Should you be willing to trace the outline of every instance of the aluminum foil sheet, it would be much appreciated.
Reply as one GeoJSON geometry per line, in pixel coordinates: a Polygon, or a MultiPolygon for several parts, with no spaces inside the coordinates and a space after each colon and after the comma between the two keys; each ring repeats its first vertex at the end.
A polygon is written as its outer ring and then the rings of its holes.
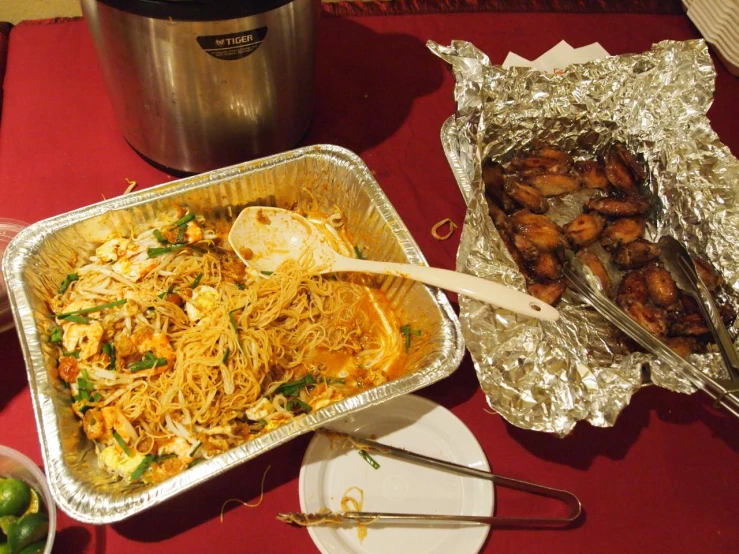
{"type": "Polygon", "coordinates": [[[374,259],[426,265],[420,249],[364,163],[354,154],[337,146],[311,146],[259,160],[214,171],[109,200],[31,225],[17,236],[8,247],[2,263],[24,356],[46,471],[54,499],[67,514],[85,523],[102,524],[121,520],[175,496],[308,431],[359,410],[420,389],[450,375],[459,366],[465,349],[458,320],[444,293],[404,279],[389,277],[377,278],[377,283],[402,318],[424,331],[423,338],[413,344],[406,374],[401,378],[326,407],[202,463],[157,485],[149,487],[116,479],[98,467],[92,443],[86,439],[72,410],[69,391],[50,377],[48,369],[56,364],[52,349],[42,335],[40,322],[50,315],[44,299],[70,271],[75,256],[87,256],[113,229],[125,230],[154,220],[155,214],[179,205],[210,218],[232,220],[245,205],[296,206],[329,214],[336,205],[342,210],[349,235],[374,259]]]}
{"type": "MultiPolygon", "coordinates": [[[[525,282],[499,236],[487,212],[479,162],[490,154],[495,160],[535,139],[543,139],[575,153],[575,158],[590,158],[601,153],[613,141],[620,140],[647,165],[649,176],[646,185],[657,201],[647,225],[646,238],[655,241],[664,234],[673,236],[714,265],[726,280],[724,293],[733,306],[738,307],[739,268],[734,249],[739,242],[739,214],[736,201],[739,184],[739,163],[711,128],[706,115],[713,98],[715,73],[706,44],[701,40],[681,42],[664,41],[642,54],[615,56],[566,68],[561,74],[546,74],[529,68],[504,68],[491,64],[488,57],[470,43],[455,40],[448,48],[429,41],[428,48],[451,65],[456,78],[456,114],[446,121],[441,132],[442,144],[468,206],[457,261],[457,269],[525,290],[525,282]],[[598,133],[593,148],[580,149],[577,138],[592,132],[598,133]]],[[[597,426],[612,426],[634,392],[649,383],[687,394],[695,390],[688,380],[651,355],[631,352],[622,347],[615,330],[571,291],[558,304],[562,319],[554,324],[525,319],[467,298],[460,297],[460,317],[465,338],[489,405],[515,426],[566,435],[580,419],[597,426]]],[[[573,196],[550,200],[550,214],[559,224],[570,220],[580,211],[584,197],[573,196]]],[[[702,371],[714,378],[727,376],[718,354],[712,352],[688,358],[702,371]]],[[[737,337],[737,323],[729,331],[737,337]]]]}

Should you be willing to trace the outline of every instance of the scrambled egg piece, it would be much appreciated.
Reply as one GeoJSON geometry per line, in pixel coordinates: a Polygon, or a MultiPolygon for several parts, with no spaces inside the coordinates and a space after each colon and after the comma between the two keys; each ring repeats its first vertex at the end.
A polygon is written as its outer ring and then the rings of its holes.
{"type": "Polygon", "coordinates": [[[191,299],[185,305],[185,310],[191,322],[196,322],[206,317],[210,311],[216,308],[220,301],[220,294],[215,288],[205,285],[200,285],[194,289],[191,299]]]}
{"type": "Polygon", "coordinates": [[[130,478],[131,475],[143,461],[145,456],[132,448],[130,457],[115,445],[109,445],[100,452],[98,456],[99,462],[105,466],[105,468],[126,478],[130,478]]]}

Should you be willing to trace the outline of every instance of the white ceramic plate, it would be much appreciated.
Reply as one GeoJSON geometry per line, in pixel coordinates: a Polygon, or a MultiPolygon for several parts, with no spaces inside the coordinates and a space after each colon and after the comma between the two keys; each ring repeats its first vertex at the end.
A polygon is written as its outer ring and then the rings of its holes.
{"type": "MultiPolygon", "coordinates": [[[[350,487],[359,487],[365,493],[362,511],[473,515],[493,515],[494,495],[492,483],[485,480],[461,476],[386,457],[376,453],[371,455],[381,466],[376,470],[353,449],[348,449],[317,433],[308,446],[300,472],[299,489],[301,511],[311,513],[327,508],[332,511],[341,511],[341,499],[350,487]]],[[[489,467],[485,454],[474,436],[461,420],[444,407],[419,396],[406,395],[366,409],[326,427],[331,429],[374,439],[380,442],[429,456],[488,471],[489,467]]],[[[489,531],[489,525],[438,524],[434,526],[415,526],[407,524],[375,524],[367,526],[367,535],[360,544],[356,525],[308,527],[312,539],[323,554],[431,554],[476,554],[481,549],[489,531]]]]}

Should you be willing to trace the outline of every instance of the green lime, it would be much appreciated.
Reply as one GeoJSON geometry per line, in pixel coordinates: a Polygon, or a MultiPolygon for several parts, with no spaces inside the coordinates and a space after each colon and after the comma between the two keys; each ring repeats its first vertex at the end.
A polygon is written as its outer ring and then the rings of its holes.
{"type": "Polygon", "coordinates": [[[44,551],[46,544],[46,540],[42,540],[31,544],[22,549],[18,554],[40,554],[44,551]]]}
{"type": "Polygon", "coordinates": [[[7,543],[10,547],[10,552],[17,552],[23,549],[27,546],[43,539],[47,536],[49,527],[48,516],[43,513],[34,513],[22,516],[9,530],[7,543]]]}
{"type": "Polygon", "coordinates": [[[13,478],[0,479],[0,516],[13,515],[19,516],[25,512],[29,506],[31,501],[31,488],[23,481],[13,478]]]}
{"type": "Polygon", "coordinates": [[[38,494],[35,489],[31,488],[30,490],[31,496],[30,502],[26,510],[23,515],[31,513],[35,513],[40,511],[40,507],[41,505],[40,500],[38,494]]]}
{"type": "Polygon", "coordinates": [[[0,519],[0,529],[6,537],[9,533],[10,527],[14,525],[18,518],[15,516],[2,516],[0,519]]]}

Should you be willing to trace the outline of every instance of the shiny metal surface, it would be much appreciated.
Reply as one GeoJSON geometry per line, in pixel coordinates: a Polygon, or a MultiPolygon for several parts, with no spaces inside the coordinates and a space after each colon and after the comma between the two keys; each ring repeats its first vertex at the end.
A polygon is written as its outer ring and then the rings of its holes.
{"type": "Polygon", "coordinates": [[[374,453],[432,468],[437,470],[491,481],[499,486],[539,496],[556,499],[566,505],[569,510],[567,517],[516,517],[428,514],[377,512],[354,512],[350,511],[321,513],[286,513],[278,514],[279,520],[300,525],[337,525],[349,523],[410,523],[432,525],[442,523],[459,523],[488,524],[495,528],[553,528],[570,526],[578,520],[582,512],[581,502],[575,495],[567,491],[499,475],[395,447],[363,437],[359,437],[325,428],[315,431],[329,437],[347,442],[357,449],[370,453],[374,453]]]}
{"type": "Polygon", "coordinates": [[[365,164],[355,154],[333,145],[308,147],[183,179],[112,199],[29,225],[9,245],[2,263],[14,317],[23,352],[46,472],[53,497],[61,509],[77,520],[97,525],[122,520],[188,490],[308,431],[363,408],[418,390],[450,375],[459,366],[465,349],[458,319],[444,293],[401,278],[385,277],[375,280],[402,319],[425,331],[408,356],[405,374],[398,379],[326,407],[206,461],[151,488],[117,479],[99,468],[92,443],[86,439],[72,410],[69,392],[55,376],[56,364],[54,349],[40,330],[50,314],[46,301],[66,275],[73,269],[76,257],[83,259],[115,228],[122,232],[154,220],[158,214],[179,205],[216,221],[232,221],[245,205],[297,206],[310,211],[331,212],[336,205],[342,210],[348,234],[374,258],[426,265],[420,249],[365,164]]]}
{"type": "Polygon", "coordinates": [[[661,254],[660,258],[679,287],[696,301],[698,307],[712,334],[728,372],[730,381],[734,381],[734,390],[739,384],[739,357],[732,340],[722,320],[721,314],[710,292],[698,273],[692,259],[682,244],[672,237],[666,236],[660,238],[659,243],[661,254]]]}
{"type": "Polygon", "coordinates": [[[109,94],[123,135],[133,148],[150,160],[167,168],[193,173],[206,171],[292,148],[307,130],[312,114],[315,47],[320,9],[319,0],[295,0],[274,10],[248,17],[217,21],[177,21],[133,15],[93,0],[82,0],[82,9],[94,42],[109,94]]]}
{"type": "MultiPolygon", "coordinates": [[[[651,353],[670,365],[673,370],[678,371],[698,389],[703,391],[715,400],[717,406],[721,406],[735,416],[739,418],[739,396],[735,393],[739,392],[735,382],[715,379],[703,373],[676,353],[656,337],[644,329],[614,303],[601,293],[598,286],[591,283],[587,276],[583,265],[576,256],[570,255],[563,269],[564,275],[569,285],[609,322],[621,330],[651,353]]],[[[591,281],[598,281],[594,276],[591,281]]]]}

